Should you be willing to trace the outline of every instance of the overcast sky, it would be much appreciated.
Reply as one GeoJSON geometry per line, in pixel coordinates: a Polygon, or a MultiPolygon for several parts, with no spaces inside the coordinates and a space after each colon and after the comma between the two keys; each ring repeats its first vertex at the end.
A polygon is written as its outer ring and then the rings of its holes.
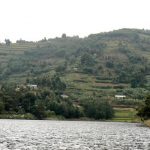
{"type": "Polygon", "coordinates": [[[150,29],[150,0],[0,0],[0,39],[1,43],[6,37],[14,41],[21,38],[27,40],[39,40],[45,37],[50,38],[56,37],[56,36],[60,37],[63,32],[70,36],[77,35],[81,37],[87,36],[92,33],[97,33],[101,32],[110,31],[122,28],[139,28],[150,29]]]}

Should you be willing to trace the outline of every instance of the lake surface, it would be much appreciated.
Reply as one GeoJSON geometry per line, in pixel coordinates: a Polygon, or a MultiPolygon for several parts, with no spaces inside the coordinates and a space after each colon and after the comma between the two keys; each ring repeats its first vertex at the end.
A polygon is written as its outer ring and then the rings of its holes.
{"type": "Polygon", "coordinates": [[[21,150],[108,150],[150,150],[150,129],[146,127],[142,127],[141,124],[131,123],[101,122],[79,121],[50,121],[42,120],[44,121],[36,120],[0,120],[0,150],[16,150],[14,149],[21,150]]]}

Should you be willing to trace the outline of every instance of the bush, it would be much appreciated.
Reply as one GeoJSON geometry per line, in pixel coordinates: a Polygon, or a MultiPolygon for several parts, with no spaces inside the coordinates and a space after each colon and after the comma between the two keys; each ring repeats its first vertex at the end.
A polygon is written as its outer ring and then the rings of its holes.
{"type": "Polygon", "coordinates": [[[97,100],[91,99],[93,100],[86,100],[83,104],[84,110],[86,117],[97,119],[109,119],[113,117],[113,109],[110,104],[106,101],[97,100]]]}
{"type": "Polygon", "coordinates": [[[4,108],[4,103],[2,102],[0,102],[0,114],[3,112],[4,108]]]}
{"type": "Polygon", "coordinates": [[[143,106],[140,107],[138,111],[137,115],[141,117],[141,119],[144,119],[145,120],[150,118],[150,95],[148,95],[145,100],[143,106]]]}

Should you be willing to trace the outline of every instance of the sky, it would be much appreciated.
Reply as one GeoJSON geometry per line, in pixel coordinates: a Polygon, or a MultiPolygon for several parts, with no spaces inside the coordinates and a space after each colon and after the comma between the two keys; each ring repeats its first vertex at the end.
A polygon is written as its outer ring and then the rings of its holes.
{"type": "Polygon", "coordinates": [[[29,41],[37,41],[43,39],[44,37],[49,38],[60,37],[64,32],[69,36],[73,36],[78,35],[82,37],[88,36],[90,34],[110,31],[119,29],[124,28],[129,28],[150,29],[150,0],[0,0],[0,42],[3,42],[5,38],[15,41],[21,38],[21,39],[29,41]]]}

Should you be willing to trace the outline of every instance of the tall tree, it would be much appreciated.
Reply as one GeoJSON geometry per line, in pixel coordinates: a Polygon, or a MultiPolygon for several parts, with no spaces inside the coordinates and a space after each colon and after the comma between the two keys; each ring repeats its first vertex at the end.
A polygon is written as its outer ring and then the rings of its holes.
{"type": "Polygon", "coordinates": [[[138,115],[139,117],[140,115],[141,119],[145,119],[143,120],[148,119],[150,118],[150,95],[148,95],[145,100],[144,103],[144,105],[139,108],[138,115]]]}
{"type": "Polygon", "coordinates": [[[10,46],[11,42],[9,39],[5,39],[5,42],[7,46],[10,46]]]}

